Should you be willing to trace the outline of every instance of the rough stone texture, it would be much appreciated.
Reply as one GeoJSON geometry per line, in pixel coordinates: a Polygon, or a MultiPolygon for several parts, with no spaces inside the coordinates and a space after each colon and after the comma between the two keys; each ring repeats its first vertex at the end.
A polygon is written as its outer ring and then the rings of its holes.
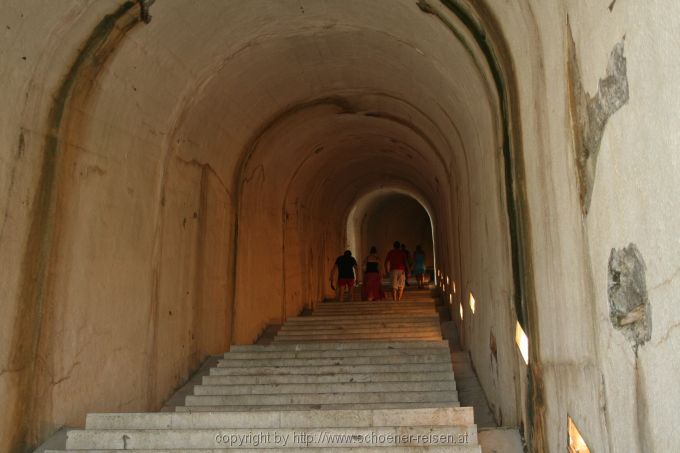
{"type": "Polygon", "coordinates": [[[570,41],[568,66],[570,70],[569,74],[574,131],[576,138],[577,166],[581,200],[583,212],[587,213],[589,208],[594,184],[596,179],[597,158],[605,128],[609,118],[629,101],[629,86],[627,76],[626,58],[624,56],[624,41],[617,42],[610,54],[606,70],[606,77],[599,80],[597,93],[591,96],[584,90],[581,80],[581,73],[574,46],[574,41],[569,27],[570,41]]]}
{"type": "Polygon", "coordinates": [[[612,325],[621,332],[633,345],[635,351],[637,352],[638,347],[651,339],[652,328],[651,309],[648,298],[646,285],[645,272],[646,268],[643,258],[634,243],[620,250],[612,249],[609,261],[609,274],[608,287],[610,318],[612,325]]]}

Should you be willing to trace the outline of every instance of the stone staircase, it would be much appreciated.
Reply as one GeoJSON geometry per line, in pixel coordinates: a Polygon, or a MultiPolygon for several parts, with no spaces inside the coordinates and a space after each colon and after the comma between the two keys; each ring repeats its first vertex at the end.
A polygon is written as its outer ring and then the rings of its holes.
{"type": "Polygon", "coordinates": [[[174,412],[88,415],[85,429],[68,432],[67,450],[104,452],[120,450],[163,452],[178,451],[209,452],[227,449],[235,451],[256,451],[355,452],[480,452],[472,407],[459,407],[448,343],[442,340],[434,300],[427,292],[414,292],[406,302],[332,302],[320,304],[312,315],[288,319],[270,345],[233,346],[186,399],[174,412]]]}

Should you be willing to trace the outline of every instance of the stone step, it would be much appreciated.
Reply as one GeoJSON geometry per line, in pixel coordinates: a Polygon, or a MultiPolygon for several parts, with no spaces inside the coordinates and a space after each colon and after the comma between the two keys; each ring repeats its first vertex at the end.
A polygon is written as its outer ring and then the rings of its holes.
{"type": "Polygon", "coordinates": [[[416,382],[420,381],[454,379],[453,371],[423,371],[401,372],[359,373],[296,374],[284,375],[273,374],[269,375],[219,375],[203,376],[202,385],[231,385],[254,384],[311,384],[334,383],[365,382],[416,382]]]}
{"type": "Polygon", "coordinates": [[[246,428],[254,429],[265,428],[299,428],[401,426],[431,426],[470,425],[474,423],[473,410],[469,407],[443,407],[437,408],[388,409],[368,409],[288,411],[251,412],[187,413],[170,412],[160,413],[118,413],[88,414],[86,421],[86,429],[141,429],[246,428]]]}
{"type": "Polygon", "coordinates": [[[73,430],[68,433],[67,448],[76,450],[91,449],[212,449],[228,449],[235,447],[259,450],[273,448],[299,449],[309,447],[344,447],[368,445],[386,450],[402,443],[411,446],[427,446],[432,444],[435,438],[445,445],[468,444],[477,443],[476,426],[397,427],[348,428],[264,429],[254,432],[249,429],[204,429],[182,430],[174,429],[150,430],[73,430]]]}
{"type": "Polygon", "coordinates": [[[424,364],[419,363],[413,364],[394,364],[372,365],[325,366],[272,367],[245,367],[233,368],[219,367],[210,369],[210,375],[262,375],[273,374],[277,375],[296,374],[318,374],[341,373],[371,373],[410,372],[419,371],[423,372],[436,371],[452,371],[451,362],[441,362],[424,364]]]}
{"type": "Polygon", "coordinates": [[[422,323],[414,322],[415,323],[403,322],[379,321],[356,323],[349,321],[333,324],[322,321],[316,321],[318,322],[300,324],[288,325],[280,329],[277,333],[294,330],[324,330],[333,333],[350,330],[365,331],[375,329],[410,330],[416,332],[425,329],[435,329],[440,330],[439,324],[431,321],[422,323]]]}
{"type": "MultiPolygon", "coordinates": [[[[321,343],[324,342],[331,342],[344,341],[337,338],[316,338],[312,337],[306,338],[295,337],[291,338],[285,337],[277,340],[273,340],[272,343],[277,344],[296,344],[302,341],[316,341],[321,343]]],[[[379,341],[399,338],[395,334],[395,336],[385,337],[378,338],[373,340],[364,338],[358,338],[352,337],[345,340],[346,341],[353,341],[357,340],[368,341],[379,341]]],[[[439,336],[432,335],[427,337],[419,338],[419,340],[434,340],[442,337],[439,336]]]]}
{"type": "Polygon", "coordinates": [[[230,405],[216,406],[212,405],[208,406],[176,406],[176,412],[241,412],[286,411],[321,410],[358,410],[381,409],[402,409],[429,408],[460,407],[459,401],[438,401],[436,402],[406,402],[388,403],[384,402],[378,403],[345,403],[317,404],[298,404],[276,405],[230,405]]]}
{"type": "Polygon", "coordinates": [[[342,306],[379,306],[400,305],[404,306],[409,305],[433,305],[436,303],[436,299],[432,297],[423,297],[419,298],[405,298],[395,303],[392,299],[386,299],[378,301],[340,301],[332,300],[323,302],[317,305],[317,307],[342,306]]]}
{"type": "Polygon", "coordinates": [[[398,328],[406,328],[417,329],[427,327],[435,327],[440,328],[438,320],[433,318],[426,320],[411,320],[407,318],[397,319],[373,319],[366,317],[354,319],[340,320],[310,317],[309,321],[290,323],[286,323],[279,330],[287,330],[293,328],[307,328],[312,327],[319,328],[336,329],[342,327],[346,328],[350,327],[359,328],[373,328],[383,326],[388,326],[398,328]]]}
{"type": "Polygon", "coordinates": [[[427,355],[408,355],[365,357],[347,357],[325,358],[305,358],[299,359],[295,358],[271,359],[266,359],[222,360],[218,361],[217,367],[221,368],[264,367],[262,366],[275,367],[327,366],[370,365],[424,363],[450,363],[449,357],[445,354],[429,354],[427,355]]]}
{"type": "Polygon", "coordinates": [[[293,325],[324,322],[330,324],[357,323],[386,322],[411,322],[415,323],[428,322],[439,322],[438,315],[426,315],[351,315],[335,316],[331,315],[327,316],[318,315],[289,318],[284,325],[293,325]]]}
{"type": "Polygon", "coordinates": [[[455,381],[445,380],[447,381],[425,381],[364,383],[360,382],[344,383],[310,384],[264,384],[242,385],[195,385],[193,391],[193,395],[237,395],[249,394],[253,395],[274,394],[331,393],[391,392],[414,391],[456,391],[455,381]]]}
{"type": "Polygon", "coordinates": [[[425,316],[438,315],[434,309],[422,309],[405,310],[372,309],[370,310],[314,310],[311,316],[307,316],[308,318],[337,316],[355,317],[360,316],[416,316],[420,317],[425,316]]]}
{"type": "Polygon", "coordinates": [[[280,345],[232,345],[229,352],[277,351],[311,351],[373,349],[379,350],[388,349],[406,349],[439,347],[448,349],[448,341],[442,340],[421,341],[417,340],[413,341],[396,341],[374,342],[362,342],[314,343],[316,342],[280,345]]]}
{"type": "Polygon", "coordinates": [[[400,301],[395,302],[390,298],[386,299],[371,301],[356,300],[352,301],[346,300],[342,301],[330,300],[317,304],[317,306],[385,306],[390,304],[405,305],[414,304],[412,305],[421,304],[421,305],[428,304],[436,304],[436,299],[429,297],[405,297],[400,301]]]}
{"type": "Polygon", "coordinates": [[[434,329],[441,330],[439,324],[434,322],[420,323],[416,322],[412,323],[404,322],[393,322],[388,320],[356,323],[352,321],[345,321],[341,323],[326,323],[325,320],[312,321],[314,322],[296,324],[280,328],[277,333],[284,331],[309,329],[326,330],[330,333],[335,333],[342,330],[354,329],[360,331],[364,331],[372,329],[384,329],[388,328],[398,330],[410,330],[414,333],[418,333],[422,329],[434,329]]]}
{"type": "Polygon", "coordinates": [[[404,307],[402,308],[367,308],[363,309],[343,308],[322,308],[314,310],[312,316],[321,315],[319,314],[328,315],[334,314],[339,315],[359,315],[363,314],[368,315],[372,314],[379,315],[387,315],[392,314],[396,315],[411,314],[419,314],[428,315],[436,312],[433,306],[429,308],[423,307],[404,307]]]}
{"type": "Polygon", "coordinates": [[[392,299],[391,294],[387,298],[380,300],[368,301],[358,300],[356,299],[352,301],[346,300],[341,301],[331,300],[315,304],[318,306],[343,306],[354,305],[377,306],[381,306],[389,304],[401,304],[405,305],[412,304],[436,304],[437,300],[431,297],[405,297],[401,300],[396,302],[392,299]]]}
{"type": "MultiPolygon", "coordinates": [[[[481,447],[477,445],[446,445],[442,446],[419,446],[415,447],[405,446],[389,446],[389,452],[406,453],[481,453],[481,447]]],[[[323,447],[319,448],[309,447],[304,449],[305,453],[373,453],[386,451],[385,447],[323,447]]],[[[131,453],[141,452],[150,453],[176,453],[180,450],[172,449],[126,449],[131,453]]],[[[119,449],[114,450],[106,449],[88,449],[78,451],[92,453],[114,453],[120,451],[119,449]]],[[[213,449],[193,449],[187,450],[183,450],[193,453],[216,453],[223,450],[213,449]]],[[[280,448],[269,448],[265,450],[269,453],[287,453],[291,451],[290,449],[280,448]]],[[[235,453],[252,453],[253,449],[231,448],[228,450],[235,453]]],[[[46,453],[66,453],[66,450],[46,450],[46,453]]]]}
{"type": "Polygon", "coordinates": [[[316,305],[316,307],[350,306],[365,307],[369,306],[374,307],[382,307],[392,305],[399,305],[403,306],[414,305],[435,305],[437,301],[432,298],[406,298],[396,302],[390,298],[377,301],[348,301],[346,300],[341,302],[337,301],[327,301],[316,305]]]}
{"type": "Polygon", "coordinates": [[[374,313],[378,315],[383,314],[401,314],[414,312],[426,315],[437,313],[435,306],[431,305],[424,306],[393,306],[381,308],[382,307],[327,307],[317,308],[313,310],[312,315],[323,313],[333,313],[349,315],[357,315],[367,313],[374,313]]]}
{"type": "Polygon", "coordinates": [[[314,320],[307,322],[293,323],[289,324],[287,323],[279,329],[279,332],[294,329],[325,329],[329,331],[352,328],[356,329],[395,328],[421,329],[424,328],[435,328],[440,329],[439,323],[435,320],[420,321],[398,320],[374,320],[366,319],[356,321],[348,320],[340,322],[329,322],[325,320],[314,320]]]}
{"type": "Polygon", "coordinates": [[[242,352],[229,352],[224,354],[224,360],[273,359],[281,359],[294,358],[298,359],[307,358],[311,359],[316,358],[357,357],[363,357],[427,355],[440,354],[448,356],[449,350],[445,348],[441,347],[440,348],[386,349],[365,349],[343,350],[313,351],[264,351],[242,352]]]}
{"type": "Polygon", "coordinates": [[[369,327],[356,327],[350,326],[333,328],[312,326],[308,327],[292,327],[285,329],[280,329],[276,337],[284,337],[292,335],[348,335],[371,334],[379,334],[383,335],[390,334],[429,335],[441,333],[439,326],[432,325],[415,328],[411,326],[398,327],[376,325],[369,327]]]}
{"type": "Polygon", "coordinates": [[[344,324],[345,323],[368,323],[385,322],[400,323],[419,324],[439,321],[438,315],[413,315],[409,314],[405,315],[351,315],[323,316],[319,314],[315,315],[295,318],[287,320],[284,326],[291,325],[302,325],[310,323],[344,324]]]}
{"type": "Polygon", "coordinates": [[[341,313],[356,314],[372,312],[381,313],[387,313],[391,312],[400,313],[413,311],[427,313],[435,312],[435,306],[430,304],[425,305],[425,304],[417,306],[413,305],[403,305],[394,304],[383,307],[369,306],[365,307],[349,306],[335,306],[331,307],[325,306],[315,308],[314,313],[328,312],[341,313]]]}
{"type": "MultiPolygon", "coordinates": [[[[336,332],[316,333],[313,341],[326,338],[331,339],[336,336],[339,341],[359,341],[376,339],[384,341],[391,339],[425,339],[430,337],[435,332],[439,332],[439,329],[430,328],[426,329],[393,329],[394,332],[389,332],[377,327],[372,331],[342,332],[343,331],[336,332]],[[395,335],[400,335],[395,337],[395,335]]],[[[296,331],[279,331],[276,338],[280,335],[293,333],[296,331]]],[[[302,337],[300,340],[305,341],[302,337]]],[[[441,333],[438,337],[441,338],[441,333]]]]}
{"type": "Polygon", "coordinates": [[[445,391],[416,391],[408,392],[404,391],[396,393],[392,392],[356,393],[316,393],[256,395],[190,395],[185,398],[185,406],[218,406],[241,405],[250,405],[327,404],[370,403],[387,403],[396,402],[427,403],[439,401],[445,401],[454,402],[458,401],[457,392],[447,390],[445,391]]]}
{"type": "Polygon", "coordinates": [[[409,329],[416,331],[423,329],[429,329],[433,328],[440,329],[439,323],[433,320],[425,322],[393,321],[388,320],[376,321],[365,320],[356,322],[352,321],[334,322],[328,322],[324,320],[313,321],[288,324],[278,330],[278,332],[292,330],[320,330],[325,329],[332,333],[340,330],[355,329],[367,330],[368,329],[383,329],[387,328],[394,329],[409,329]]]}

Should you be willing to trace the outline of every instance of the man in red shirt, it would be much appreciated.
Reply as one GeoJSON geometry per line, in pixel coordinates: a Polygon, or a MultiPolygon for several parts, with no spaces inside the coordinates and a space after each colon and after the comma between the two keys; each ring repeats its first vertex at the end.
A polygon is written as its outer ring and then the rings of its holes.
{"type": "Polygon", "coordinates": [[[393,301],[402,300],[405,283],[405,271],[408,265],[406,255],[400,248],[400,243],[397,241],[394,242],[394,248],[388,252],[385,261],[385,269],[391,275],[393,294],[393,301]]]}

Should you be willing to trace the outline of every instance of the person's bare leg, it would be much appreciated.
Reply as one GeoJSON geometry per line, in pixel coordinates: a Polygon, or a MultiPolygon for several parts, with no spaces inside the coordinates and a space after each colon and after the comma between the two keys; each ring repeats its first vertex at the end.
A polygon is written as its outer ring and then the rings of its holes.
{"type": "Polygon", "coordinates": [[[353,302],[354,300],[354,287],[353,287],[350,285],[348,285],[349,299],[350,302],[353,302]]]}
{"type": "Polygon", "coordinates": [[[393,288],[393,301],[397,302],[397,289],[395,288],[393,288]]]}
{"type": "Polygon", "coordinates": [[[338,301],[340,302],[344,301],[344,285],[339,285],[339,292],[338,301]]]}
{"type": "Polygon", "coordinates": [[[399,290],[399,299],[397,300],[401,301],[403,296],[404,291],[404,287],[401,287],[399,290]]]}

